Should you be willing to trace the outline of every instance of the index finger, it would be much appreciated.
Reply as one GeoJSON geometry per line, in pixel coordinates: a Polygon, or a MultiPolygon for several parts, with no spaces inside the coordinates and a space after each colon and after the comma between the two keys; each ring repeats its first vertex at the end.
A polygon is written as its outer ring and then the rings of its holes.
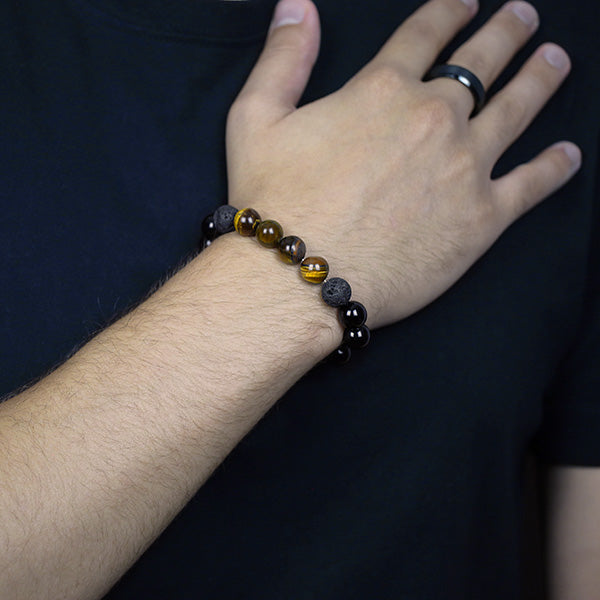
{"type": "Polygon", "coordinates": [[[394,66],[401,71],[422,78],[425,72],[433,63],[443,49],[477,12],[478,6],[477,0],[429,0],[402,23],[381,49],[370,64],[374,66],[378,64],[382,64],[394,66]]]}

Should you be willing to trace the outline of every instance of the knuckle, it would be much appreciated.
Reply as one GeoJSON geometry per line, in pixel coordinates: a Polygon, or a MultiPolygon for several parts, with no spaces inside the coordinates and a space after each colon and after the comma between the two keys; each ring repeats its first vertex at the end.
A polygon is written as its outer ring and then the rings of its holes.
{"type": "Polygon", "coordinates": [[[369,72],[368,79],[369,92],[374,98],[378,99],[382,98],[384,99],[395,96],[399,93],[403,85],[403,80],[402,76],[398,70],[392,66],[387,64],[381,64],[369,72]]]}
{"type": "Polygon", "coordinates": [[[413,18],[405,23],[405,28],[410,37],[416,39],[426,39],[436,48],[443,45],[443,39],[440,31],[433,21],[423,18],[413,18]]]}
{"type": "Polygon", "coordinates": [[[263,58],[268,59],[273,57],[277,58],[278,55],[290,55],[295,58],[306,54],[311,43],[311,39],[301,27],[287,27],[275,31],[263,52],[263,58]]]}
{"type": "Polygon", "coordinates": [[[253,121],[262,109],[262,102],[260,97],[255,92],[247,92],[237,98],[231,106],[228,114],[227,123],[228,127],[241,127],[253,121]]]}
{"type": "Polygon", "coordinates": [[[529,168],[525,166],[522,171],[523,177],[520,183],[518,190],[514,195],[511,203],[512,207],[511,216],[512,220],[515,220],[525,213],[538,197],[540,192],[538,182],[529,168]]]}
{"type": "Polygon", "coordinates": [[[522,99],[507,94],[502,100],[498,102],[497,109],[497,121],[499,125],[503,125],[500,130],[507,136],[514,136],[514,132],[521,132],[525,129],[528,120],[526,106],[522,99]]]}
{"type": "Polygon", "coordinates": [[[484,82],[488,74],[494,71],[490,57],[487,53],[479,52],[473,52],[469,51],[456,59],[455,63],[465,67],[475,74],[484,82]]]}
{"type": "Polygon", "coordinates": [[[457,119],[457,114],[449,102],[442,97],[432,96],[421,101],[415,108],[415,119],[418,124],[428,130],[433,130],[438,131],[451,129],[456,125],[457,119]]]}

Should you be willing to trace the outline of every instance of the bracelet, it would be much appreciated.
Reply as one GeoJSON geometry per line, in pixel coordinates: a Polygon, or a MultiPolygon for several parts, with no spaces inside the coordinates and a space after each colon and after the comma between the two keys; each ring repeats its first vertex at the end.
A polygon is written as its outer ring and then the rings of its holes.
{"type": "Polygon", "coordinates": [[[222,205],[204,219],[201,226],[202,236],[199,246],[201,251],[211,244],[218,236],[234,231],[245,237],[255,237],[262,246],[271,249],[277,249],[280,259],[285,263],[294,265],[299,264],[301,277],[310,283],[322,284],[321,295],[325,303],[337,309],[340,322],[344,328],[342,344],[327,357],[327,361],[343,364],[350,360],[353,349],[364,348],[370,343],[370,329],[365,325],[367,318],[366,308],[359,302],[351,300],[352,291],[348,282],[339,277],[328,278],[329,266],[325,258],[314,256],[306,256],[306,245],[298,236],[284,236],[282,226],[274,220],[262,220],[257,211],[251,208],[239,210],[229,205],[222,205]]]}

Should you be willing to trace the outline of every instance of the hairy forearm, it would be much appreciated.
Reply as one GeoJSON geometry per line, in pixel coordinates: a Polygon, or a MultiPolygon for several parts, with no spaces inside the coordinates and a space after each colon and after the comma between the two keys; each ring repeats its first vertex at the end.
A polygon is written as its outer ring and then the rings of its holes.
{"type": "Polygon", "coordinates": [[[318,300],[318,290],[301,281],[295,271],[249,240],[226,235],[184,268],[147,301],[92,340],[61,367],[33,387],[0,406],[0,596],[4,598],[96,598],[102,595],[165,527],[233,447],[290,386],[334,347],[341,333],[333,311],[318,300]]]}

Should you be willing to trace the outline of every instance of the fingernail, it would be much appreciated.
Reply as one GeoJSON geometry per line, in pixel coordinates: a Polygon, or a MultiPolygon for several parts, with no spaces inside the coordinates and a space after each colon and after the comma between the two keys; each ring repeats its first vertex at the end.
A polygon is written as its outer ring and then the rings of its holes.
{"type": "Polygon", "coordinates": [[[461,2],[467,6],[470,10],[471,14],[473,14],[477,11],[478,7],[478,0],[461,0],[461,2]]]}
{"type": "Polygon", "coordinates": [[[551,65],[559,70],[565,70],[569,65],[569,60],[568,56],[564,50],[557,46],[551,45],[544,48],[543,55],[547,62],[551,65]]]}
{"type": "Polygon", "coordinates": [[[580,167],[582,160],[582,156],[581,151],[578,146],[570,142],[560,142],[554,145],[559,148],[566,154],[570,161],[572,166],[571,172],[576,171],[580,167]]]}
{"type": "Polygon", "coordinates": [[[304,19],[306,8],[306,3],[302,0],[280,0],[276,7],[272,22],[271,29],[286,25],[293,25],[301,23],[304,19]]]}
{"type": "Polygon", "coordinates": [[[518,1],[508,3],[505,7],[510,10],[532,31],[538,27],[539,23],[539,18],[537,12],[532,5],[526,2],[518,1]]]}

